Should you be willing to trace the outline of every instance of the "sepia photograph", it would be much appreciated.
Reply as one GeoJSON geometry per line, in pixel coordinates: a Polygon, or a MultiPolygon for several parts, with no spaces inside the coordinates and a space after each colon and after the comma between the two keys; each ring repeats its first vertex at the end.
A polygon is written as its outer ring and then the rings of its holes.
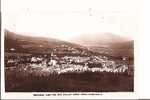
{"type": "Polygon", "coordinates": [[[84,9],[67,9],[51,9],[52,3],[51,6],[47,3],[40,8],[35,6],[34,4],[27,6],[29,4],[20,5],[15,8],[8,7],[4,14],[5,14],[4,23],[4,80],[5,92],[23,92],[21,93],[30,92],[135,92],[134,84],[135,74],[134,72],[136,68],[134,64],[134,43],[135,37],[138,32],[138,10],[130,5],[132,9],[125,9],[125,6],[120,6],[120,9],[112,7],[109,8],[100,4],[101,6],[95,4],[91,6],[84,6],[84,9]]]}

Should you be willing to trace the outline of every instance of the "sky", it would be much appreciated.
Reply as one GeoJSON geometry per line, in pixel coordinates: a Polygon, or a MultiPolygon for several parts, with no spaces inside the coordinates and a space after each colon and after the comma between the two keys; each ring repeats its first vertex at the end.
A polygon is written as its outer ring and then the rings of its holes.
{"type": "Polygon", "coordinates": [[[133,39],[135,36],[140,31],[138,30],[139,24],[139,2],[136,0],[3,0],[2,3],[3,3],[2,8],[2,16],[4,28],[17,33],[19,34],[35,36],[40,36],[56,38],[64,40],[68,40],[71,38],[78,36],[82,34],[90,34],[94,35],[103,33],[108,32],[119,35],[129,37],[133,39]]]}

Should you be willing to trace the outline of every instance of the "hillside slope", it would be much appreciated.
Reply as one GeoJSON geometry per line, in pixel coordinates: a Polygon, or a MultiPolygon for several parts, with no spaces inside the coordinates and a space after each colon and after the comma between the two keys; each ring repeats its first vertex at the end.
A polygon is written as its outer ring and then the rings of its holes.
{"type": "Polygon", "coordinates": [[[14,33],[7,30],[5,30],[5,52],[10,52],[10,48],[11,50],[12,48],[16,50],[13,52],[29,53],[49,53],[55,48],[59,46],[64,45],[71,47],[73,47],[77,49],[86,49],[86,48],[77,44],[72,43],[68,42],[55,39],[52,38],[38,37],[25,36],[14,33]]]}

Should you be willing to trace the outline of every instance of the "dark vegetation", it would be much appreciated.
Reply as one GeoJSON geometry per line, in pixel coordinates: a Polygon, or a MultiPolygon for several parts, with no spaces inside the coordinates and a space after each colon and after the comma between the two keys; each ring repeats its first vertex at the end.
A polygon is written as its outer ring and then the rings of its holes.
{"type": "Polygon", "coordinates": [[[105,72],[100,73],[96,72],[92,73],[94,72],[75,73],[54,74],[52,74],[48,75],[50,76],[40,76],[33,74],[28,73],[28,74],[20,72],[16,72],[8,71],[5,76],[6,88],[6,92],[129,92],[133,91],[134,86],[133,85],[133,76],[129,75],[126,74],[128,73],[117,74],[105,72]]]}

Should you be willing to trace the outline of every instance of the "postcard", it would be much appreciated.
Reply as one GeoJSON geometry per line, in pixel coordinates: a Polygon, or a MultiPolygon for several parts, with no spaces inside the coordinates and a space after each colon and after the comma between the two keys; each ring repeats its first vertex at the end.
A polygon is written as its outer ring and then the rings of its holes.
{"type": "Polygon", "coordinates": [[[69,98],[77,99],[86,98],[84,99],[115,98],[137,98],[137,70],[135,58],[136,56],[136,45],[139,32],[139,6],[137,0],[64,0],[7,0],[3,1],[2,13],[1,50],[1,70],[2,88],[1,92],[4,99],[15,99],[19,98],[24,99],[71,99],[69,98]]]}

